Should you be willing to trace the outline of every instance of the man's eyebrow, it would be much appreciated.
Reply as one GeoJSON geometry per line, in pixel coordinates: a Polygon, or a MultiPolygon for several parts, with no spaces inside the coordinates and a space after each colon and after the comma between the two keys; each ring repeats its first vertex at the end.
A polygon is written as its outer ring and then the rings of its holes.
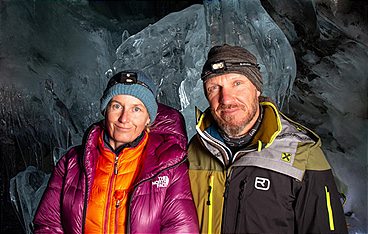
{"type": "Polygon", "coordinates": [[[248,79],[245,75],[241,74],[237,74],[235,75],[230,77],[231,79],[235,79],[239,78],[248,79]]]}

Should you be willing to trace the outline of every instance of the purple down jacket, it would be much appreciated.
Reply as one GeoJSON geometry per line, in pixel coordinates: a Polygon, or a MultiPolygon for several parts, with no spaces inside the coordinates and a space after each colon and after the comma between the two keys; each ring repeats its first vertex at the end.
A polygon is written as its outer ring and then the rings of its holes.
{"type": "MultiPolygon", "coordinates": [[[[190,189],[186,151],[187,139],[183,117],[179,112],[163,104],[159,104],[157,117],[150,131],[147,146],[147,156],[144,162],[138,181],[135,185],[127,207],[128,217],[126,229],[128,233],[198,233],[198,221],[190,189]]],[[[97,149],[98,139],[102,130],[102,122],[92,125],[88,130],[81,146],[74,147],[60,159],[52,174],[47,188],[40,203],[34,219],[34,233],[84,233],[84,227],[87,203],[94,176],[98,153],[97,149]]]]}

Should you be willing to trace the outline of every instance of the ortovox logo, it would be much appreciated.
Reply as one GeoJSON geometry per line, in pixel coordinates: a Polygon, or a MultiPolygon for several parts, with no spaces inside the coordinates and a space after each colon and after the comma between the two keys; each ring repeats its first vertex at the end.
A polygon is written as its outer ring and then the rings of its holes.
{"type": "Polygon", "coordinates": [[[152,182],[152,185],[156,185],[158,188],[161,187],[167,187],[169,183],[169,179],[168,176],[160,176],[159,175],[158,180],[152,182]]]}
{"type": "Polygon", "coordinates": [[[283,161],[288,162],[290,162],[291,158],[291,154],[289,153],[284,153],[286,152],[282,153],[282,157],[281,157],[283,161]]]}
{"type": "Polygon", "coordinates": [[[266,178],[258,177],[256,177],[255,180],[255,188],[259,190],[269,190],[270,186],[270,180],[266,178]]]}

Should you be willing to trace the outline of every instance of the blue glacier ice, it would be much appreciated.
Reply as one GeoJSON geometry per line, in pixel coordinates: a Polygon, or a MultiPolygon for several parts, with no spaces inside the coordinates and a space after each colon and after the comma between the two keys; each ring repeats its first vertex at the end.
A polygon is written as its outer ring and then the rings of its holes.
{"type": "Polygon", "coordinates": [[[273,20],[263,7],[259,0],[246,0],[248,1],[234,0],[225,1],[217,0],[205,0],[204,3],[207,32],[206,36],[207,40],[207,45],[213,46],[225,43],[242,46],[255,54],[260,65],[262,75],[264,79],[264,90],[263,95],[271,97],[281,109],[285,100],[290,95],[296,75],[296,63],[293,50],[288,40],[283,32],[273,20]]]}
{"type": "Polygon", "coordinates": [[[281,108],[285,99],[290,95],[296,74],[296,64],[293,51],[285,35],[264,9],[259,0],[239,1],[235,0],[227,1],[211,0],[213,1],[204,1],[204,5],[194,5],[182,11],[178,14],[171,14],[154,24],[123,41],[116,51],[117,58],[112,67],[107,73],[108,78],[116,71],[134,66],[143,70],[152,75],[159,88],[159,101],[180,109],[186,118],[188,135],[192,136],[195,132],[194,105],[204,110],[208,105],[203,94],[200,73],[210,47],[226,43],[243,46],[256,54],[264,80],[264,94],[272,98],[281,108]]]}
{"type": "Polygon", "coordinates": [[[244,46],[257,55],[265,81],[265,95],[271,96],[283,110],[314,130],[322,137],[323,148],[333,168],[340,187],[348,198],[344,207],[350,227],[350,233],[367,233],[367,149],[368,105],[367,101],[368,45],[365,33],[354,38],[351,28],[346,27],[346,21],[336,23],[340,18],[324,14],[313,1],[295,0],[269,0],[280,13],[281,24],[277,25],[262,6],[259,0],[237,1],[204,0],[203,5],[194,5],[179,12],[170,14],[133,35],[129,34],[129,23],[112,22],[89,10],[87,1],[44,2],[35,0],[22,3],[18,1],[5,1],[1,3],[0,38],[0,131],[1,149],[7,171],[22,169],[10,182],[11,199],[24,225],[26,233],[30,233],[28,226],[49,176],[42,171],[49,163],[53,165],[68,148],[80,142],[84,130],[93,122],[101,119],[98,109],[100,96],[108,78],[118,70],[131,67],[140,68],[151,74],[159,88],[158,100],[180,110],[186,118],[188,136],[195,134],[194,106],[204,110],[208,105],[203,93],[200,73],[211,45],[226,43],[244,46]],[[295,26],[295,20],[302,27],[310,41],[315,42],[314,47],[303,48],[303,56],[295,57],[293,50],[302,40],[295,26]],[[298,9],[311,15],[298,15],[298,9]],[[18,149],[15,159],[13,147],[18,149]],[[327,52],[335,44],[339,45],[327,52]],[[297,70],[295,60],[299,61],[297,70]],[[281,13],[292,17],[285,17],[281,13]]]}

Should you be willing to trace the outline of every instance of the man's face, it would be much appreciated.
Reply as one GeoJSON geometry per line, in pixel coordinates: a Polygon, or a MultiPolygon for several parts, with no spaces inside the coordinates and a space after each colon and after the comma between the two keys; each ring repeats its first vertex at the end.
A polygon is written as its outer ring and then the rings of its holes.
{"type": "Polygon", "coordinates": [[[135,140],[143,131],[150,121],[148,112],[146,108],[142,102],[138,99],[132,96],[128,95],[118,95],[114,96],[107,107],[106,118],[106,127],[108,131],[110,138],[109,142],[111,146],[115,149],[124,144],[129,143],[135,140]]]}
{"type": "Polygon", "coordinates": [[[205,93],[210,105],[212,115],[221,129],[230,137],[235,137],[243,135],[247,133],[257,120],[259,113],[259,106],[258,97],[260,96],[260,92],[256,88],[244,75],[232,73],[209,78],[204,84],[205,93]]]}

